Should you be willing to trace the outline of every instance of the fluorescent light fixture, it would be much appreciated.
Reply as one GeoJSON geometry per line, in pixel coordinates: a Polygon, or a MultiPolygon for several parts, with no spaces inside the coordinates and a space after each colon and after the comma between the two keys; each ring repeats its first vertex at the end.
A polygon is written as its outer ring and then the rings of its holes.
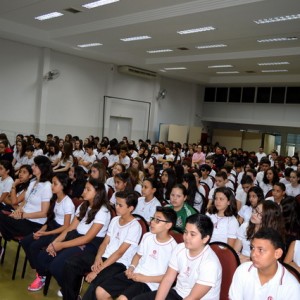
{"type": "Polygon", "coordinates": [[[167,70],[184,70],[187,68],[185,67],[170,67],[166,68],[163,69],[167,70]]]}
{"type": "Polygon", "coordinates": [[[179,31],[176,32],[179,34],[190,34],[200,32],[202,32],[209,31],[217,29],[211,26],[206,26],[208,27],[204,27],[191,29],[179,31]]]}
{"type": "Polygon", "coordinates": [[[299,39],[296,37],[285,37],[281,38],[276,38],[266,39],[258,40],[256,41],[260,43],[269,42],[276,42],[289,41],[293,41],[299,39]]]}
{"type": "Polygon", "coordinates": [[[288,72],[288,70],[284,69],[282,70],[263,70],[260,72],[265,73],[271,73],[284,72],[288,72]]]}
{"type": "Polygon", "coordinates": [[[195,48],[199,49],[203,49],[216,48],[227,47],[227,45],[223,44],[211,44],[213,45],[208,45],[196,46],[195,48]]]}
{"type": "Polygon", "coordinates": [[[120,1],[118,0],[99,0],[101,1],[97,1],[91,2],[83,5],[81,6],[89,9],[95,8],[101,6],[102,6],[116,2],[120,1]]]}
{"type": "Polygon", "coordinates": [[[267,63],[258,63],[259,66],[267,66],[282,65],[287,65],[291,63],[288,62],[271,62],[267,63]]]}
{"type": "Polygon", "coordinates": [[[230,68],[234,66],[231,65],[211,65],[213,66],[208,66],[208,68],[230,68]]]}
{"type": "Polygon", "coordinates": [[[264,24],[276,22],[287,21],[298,19],[300,19],[300,14],[296,14],[294,15],[280,16],[272,18],[268,18],[256,20],[253,21],[257,24],[264,24]]]}
{"type": "Polygon", "coordinates": [[[100,43],[88,43],[90,44],[85,44],[77,45],[77,47],[84,48],[90,47],[94,47],[104,45],[100,43]]]}
{"type": "Polygon", "coordinates": [[[59,12],[53,12],[43,15],[35,17],[36,20],[40,20],[41,21],[50,19],[58,17],[63,16],[63,14],[59,12]]]}
{"type": "Polygon", "coordinates": [[[156,50],[148,50],[147,53],[153,54],[158,53],[171,52],[174,50],[168,49],[160,49],[156,50]]]}
{"type": "Polygon", "coordinates": [[[222,71],[218,72],[215,73],[219,74],[237,74],[240,72],[236,71],[222,71]]]}
{"type": "Polygon", "coordinates": [[[162,69],[158,71],[162,72],[166,72],[166,70],[162,69]]]}
{"type": "Polygon", "coordinates": [[[125,42],[132,41],[143,40],[147,39],[151,39],[151,37],[149,36],[137,36],[133,37],[121,38],[120,40],[125,42]]]}

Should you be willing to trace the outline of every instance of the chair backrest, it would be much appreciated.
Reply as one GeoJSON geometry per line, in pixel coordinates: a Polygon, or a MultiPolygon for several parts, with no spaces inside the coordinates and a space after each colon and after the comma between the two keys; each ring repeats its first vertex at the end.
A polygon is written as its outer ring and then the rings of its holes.
{"type": "Polygon", "coordinates": [[[83,200],[76,197],[72,198],[72,201],[75,207],[76,210],[78,206],[83,203],[83,200]]]}
{"type": "Polygon", "coordinates": [[[272,195],[272,189],[268,191],[265,197],[265,198],[270,197],[272,197],[273,193],[272,195]]]}
{"type": "Polygon", "coordinates": [[[106,169],[108,167],[109,161],[107,157],[105,156],[103,156],[100,160],[100,161],[105,167],[106,169]]]}
{"type": "Polygon", "coordinates": [[[181,243],[185,242],[183,240],[183,233],[180,231],[172,229],[172,230],[169,231],[169,233],[175,240],[178,244],[181,243]]]}
{"type": "Polygon", "coordinates": [[[218,257],[222,267],[222,278],[220,296],[220,300],[228,300],[229,289],[231,284],[234,273],[237,268],[240,264],[240,262],[239,258],[237,254],[233,248],[227,244],[222,242],[211,242],[210,246],[214,252],[215,252],[218,257]]]}
{"type": "Polygon", "coordinates": [[[114,192],[114,189],[110,186],[109,186],[107,194],[108,200],[110,200],[114,192]]]}
{"type": "Polygon", "coordinates": [[[293,275],[294,275],[297,280],[298,280],[298,281],[300,285],[300,274],[295,268],[290,265],[286,263],[282,262],[282,265],[293,275]]]}
{"type": "Polygon", "coordinates": [[[140,242],[143,236],[146,232],[149,232],[149,226],[147,222],[144,218],[144,217],[138,214],[133,214],[133,216],[137,219],[140,224],[142,228],[142,233],[141,238],[139,242],[140,242]]]}

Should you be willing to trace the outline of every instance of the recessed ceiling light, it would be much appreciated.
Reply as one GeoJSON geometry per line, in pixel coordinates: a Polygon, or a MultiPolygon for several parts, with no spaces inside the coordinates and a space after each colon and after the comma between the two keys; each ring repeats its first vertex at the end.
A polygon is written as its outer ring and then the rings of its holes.
{"type": "Polygon", "coordinates": [[[300,19],[300,14],[296,14],[294,15],[280,16],[272,18],[268,18],[256,20],[253,21],[257,24],[264,24],[276,22],[287,21],[298,19],[300,19]]]}
{"type": "Polygon", "coordinates": [[[99,0],[101,1],[97,1],[91,2],[83,5],[81,6],[89,9],[95,8],[101,6],[102,6],[116,2],[120,1],[118,0],[99,0]]]}
{"type": "Polygon", "coordinates": [[[270,73],[283,72],[287,72],[289,71],[284,69],[282,70],[263,70],[260,72],[266,73],[270,73]]]}
{"type": "Polygon", "coordinates": [[[208,66],[208,68],[230,68],[234,66],[231,65],[211,65],[213,66],[208,66]]]}
{"type": "Polygon", "coordinates": [[[63,16],[63,14],[59,12],[53,12],[43,15],[35,17],[35,19],[39,20],[41,21],[50,19],[58,17],[63,16]]]}
{"type": "Polygon", "coordinates": [[[272,65],[270,66],[275,65],[287,65],[291,63],[288,62],[271,62],[267,63],[258,63],[259,66],[267,66],[272,65]]]}
{"type": "Polygon", "coordinates": [[[197,46],[195,48],[199,49],[203,49],[216,48],[227,47],[227,45],[223,44],[215,44],[211,45],[207,45],[197,46]]]}
{"type": "Polygon", "coordinates": [[[135,41],[140,40],[151,39],[151,37],[149,36],[137,36],[133,37],[121,38],[120,40],[127,42],[130,41],[135,41]]]}
{"type": "Polygon", "coordinates": [[[148,50],[147,52],[151,54],[158,53],[168,52],[172,52],[174,50],[170,49],[159,49],[157,50],[148,50]]]}
{"type": "Polygon", "coordinates": [[[219,71],[221,72],[216,72],[216,74],[237,74],[240,72],[236,71],[219,71]]]}
{"type": "Polygon", "coordinates": [[[91,47],[100,46],[104,44],[98,43],[88,43],[90,44],[84,44],[78,45],[76,46],[82,48],[91,47]]]}
{"type": "Polygon", "coordinates": [[[170,67],[166,68],[163,69],[167,70],[184,70],[187,68],[185,67],[170,67]]]}
{"type": "Polygon", "coordinates": [[[285,37],[281,38],[276,38],[266,39],[258,40],[256,41],[260,43],[269,42],[274,42],[289,41],[293,41],[299,39],[296,37],[285,37]]]}
{"type": "Polygon", "coordinates": [[[179,34],[190,34],[200,32],[202,32],[209,31],[217,29],[211,26],[206,26],[208,27],[204,27],[191,29],[179,31],[176,32],[179,34]]]}

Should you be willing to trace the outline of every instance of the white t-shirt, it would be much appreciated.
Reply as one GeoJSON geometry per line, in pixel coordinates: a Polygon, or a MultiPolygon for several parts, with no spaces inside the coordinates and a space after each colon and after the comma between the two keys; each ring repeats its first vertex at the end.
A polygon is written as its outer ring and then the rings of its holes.
{"type": "Polygon", "coordinates": [[[70,168],[73,164],[73,160],[74,161],[72,156],[71,155],[67,158],[69,159],[63,160],[61,159],[57,165],[58,166],[65,167],[69,162],[70,164],[70,168]]]}
{"type": "Polygon", "coordinates": [[[51,162],[55,162],[54,161],[61,158],[62,154],[62,153],[60,150],[58,153],[50,156],[49,153],[46,155],[51,161],[51,162]]]}
{"type": "Polygon", "coordinates": [[[34,157],[42,155],[44,155],[43,152],[43,150],[41,149],[34,149],[33,156],[34,157]]]}
{"type": "MultiPolygon", "coordinates": [[[[108,208],[103,205],[102,205],[100,209],[96,214],[93,221],[88,224],[86,224],[87,217],[89,212],[91,208],[89,207],[86,213],[84,218],[81,220],[76,229],[79,234],[83,234],[84,235],[89,231],[93,224],[102,224],[103,226],[96,236],[99,237],[104,237],[107,232],[109,224],[111,217],[110,210],[109,212],[108,208]]],[[[75,215],[79,217],[79,214],[80,208],[82,204],[77,208],[75,215]]]]}
{"type": "Polygon", "coordinates": [[[240,189],[236,191],[236,200],[240,202],[241,202],[241,207],[245,205],[247,198],[247,193],[242,189],[240,189]]]}
{"type": "Polygon", "coordinates": [[[119,162],[119,156],[114,154],[110,154],[112,155],[109,155],[109,163],[108,167],[112,167],[114,164],[119,162]]]}
{"type": "Polygon", "coordinates": [[[82,150],[74,150],[73,152],[73,156],[77,158],[78,158],[78,159],[83,157],[85,152],[82,150]]]}
{"type": "Polygon", "coordinates": [[[243,222],[248,222],[250,220],[252,213],[252,207],[247,205],[243,205],[245,206],[242,206],[238,213],[238,215],[242,217],[243,218],[243,222]]]}
{"type": "Polygon", "coordinates": [[[103,255],[103,257],[108,258],[120,247],[122,243],[127,243],[131,245],[122,256],[115,262],[121,263],[127,267],[129,266],[131,262],[133,257],[136,253],[138,246],[139,241],[141,237],[142,232],[142,228],[137,219],[134,219],[128,223],[124,225],[120,225],[119,221],[121,216],[115,216],[111,221],[108,230],[107,234],[110,238],[110,241],[107,246],[103,255]]]}
{"type": "Polygon", "coordinates": [[[212,179],[208,176],[205,180],[202,176],[200,179],[200,183],[202,182],[206,183],[209,187],[209,189],[212,189],[214,184],[212,179]]]}
{"type": "Polygon", "coordinates": [[[131,162],[129,157],[127,155],[123,158],[120,158],[120,163],[124,165],[126,169],[129,167],[131,162]]]}
{"type": "Polygon", "coordinates": [[[249,225],[249,223],[248,222],[244,222],[238,229],[237,234],[237,239],[241,241],[242,243],[242,247],[241,254],[245,256],[250,257],[251,250],[250,249],[250,240],[247,240],[247,229],[249,225]]]}
{"type": "MultiPolygon", "coordinates": [[[[139,273],[148,276],[157,276],[165,274],[168,266],[169,260],[173,251],[177,244],[172,236],[167,242],[161,243],[156,240],[156,235],[149,232],[144,234],[137,253],[142,256],[139,261],[139,262],[134,271],[134,273],[139,273]]],[[[159,283],[146,282],[147,284],[152,291],[158,289],[159,283]]]]}
{"type": "Polygon", "coordinates": [[[265,184],[264,182],[260,182],[259,185],[259,186],[263,191],[265,197],[269,191],[273,189],[273,186],[270,184],[265,184]]]}
{"type": "Polygon", "coordinates": [[[2,181],[2,177],[0,177],[0,196],[4,193],[10,193],[12,185],[13,185],[14,181],[12,178],[12,177],[9,176],[3,180],[2,181]]]}
{"type": "Polygon", "coordinates": [[[201,253],[194,257],[189,256],[189,250],[185,248],[184,242],[177,245],[173,252],[168,266],[179,273],[177,277],[176,286],[174,288],[179,295],[184,298],[188,296],[196,283],[201,285],[210,286],[211,288],[205,296],[200,299],[205,300],[219,300],[222,272],[222,268],[218,258],[213,250],[207,244],[201,253]]]}
{"type": "Polygon", "coordinates": [[[69,196],[65,196],[58,204],[57,200],[54,207],[54,211],[55,217],[54,219],[58,224],[63,225],[64,223],[64,216],[70,214],[71,216],[71,221],[72,221],[75,211],[75,207],[72,200],[71,200],[69,196]]]}
{"type": "Polygon", "coordinates": [[[300,194],[300,184],[299,184],[295,187],[294,188],[291,184],[287,184],[286,187],[286,195],[288,196],[292,196],[294,197],[300,194]]]}
{"type": "Polygon", "coordinates": [[[96,156],[98,160],[100,160],[104,157],[107,157],[105,158],[109,159],[109,153],[107,152],[103,154],[103,152],[99,152],[96,156]]]}
{"type": "Polygon", "coordinates": [[[115,185],[114,181],[114,177],[110,177],[106,180],[106,184],[114,189],[115,185]]]}
{"type": "Polygon", "coordinates": [[[293,259],[294,263],[296,263],[299,268],[300,266],[300,240],[296,240],[295,243],[294,252],[293,259]]]}
{"type": "Polygon", "coordinates": [[[234,216],[226,217],[227,216],[221,217],[219,217],[215,214],[211,214],[207,213],[207,214],[211,219],[214,225],[214,228],[212,236],[210,242],[219,241],[227,243],[227,239],[229,238],[236,239],[237,237],[237,231],[239,227],[239,224],[237,220],[234,216]]]}
{"type": "Polygon", "coordinates": [[[86,152],[82,158],[83,161],[91,163],[87,166],[88,167],[81,165],[80,166],[85,170],[83,171],[88,172],[91,166],[94,162],[96,160],[96,156],[94,154],[90,155],[87,153],[86,152]]]}
{"type": "Polygon", "coordinates": [[[300,286],[296,278],[289,272],[279,263],[277,263],[278,267],[277,271],[273,278],[268,282],[263,285],[261,285],[258,275],[257,269],[253,266],[252,262],[245,262],[238,267],[233,277],[232,283],[230,287],[229,294],[229,299],[234,300],[293,300],[300,299],[300,286]]]}
{"type": "MultiPolygon", "coordinates": [[[[22,210],[26,213],[40,212],[41,210],[42,202],[50,202],[52,195],[51,183],[49,181],[43,182],[39,182],[37,185],[35,180],[31,182],[30,183],[27,190],[25,194],[25,204],[22,210]]],[[[46,222],[47,218],[45,217],[43,218],[27,219],[29,220],[36,223],[43,224],[46,222]]]]}
{"type": "Polygon", "coordinates": [[[139,197],[138,199],[138,203],[133,213],[136,214],[138,214],[144,217],[144,219],[148,222],[150,222],[150,218],[153,217],[156,211],[156,207],[159,206],[161,206],[161,204],[157,198],[155,196],[151,201],[147,202],[145,201],[145,197],[139,197]]]}

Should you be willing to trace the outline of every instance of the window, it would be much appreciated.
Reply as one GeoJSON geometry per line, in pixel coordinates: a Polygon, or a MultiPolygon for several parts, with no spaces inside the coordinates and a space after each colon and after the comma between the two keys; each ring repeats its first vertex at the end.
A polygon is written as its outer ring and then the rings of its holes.
{"type": "Polygon", "coordinates": [[[230,88],[229,93],[229,102],[232,102],[239,103],[241,100],[242,89],[238,87],[232,87],[234,88],[230,88]]]}
{"type": "Polygon", "coordinates": [[[287,90],[286,99],[286,103],[289,104],[300,104],[300,87],[288,87],[287,90]]]}
{"type": "Polygon", "coordinates": [[[216,88],[205,88],[204,101],[207,102],[215,102],[215,100],[216,88]]]}
{"type": "Polygon", "coordinates": [[[258,86],[257,91],[256,103],[269,103],[270,101],[270,96],[271,88],[269,87],[259,87],[258,86]]]}
{"type": "Polygon", "coordinates": [[[216,95],[216,102],[227,102],[228,88],[217,88],[216,95]]]}
{"type": "Polygon", "coordinates": [[[255,88],[253,87],[245,87],[243,88],[242,97],[242,102],[245,103],[254,103],[255,93],[255,88]]]}
{"type": "Polygon", "coordinates": [[[280,104],[284,103],[285,95],[286,88],[284,87],[272,87],[271,98],[271,103],[280,103],[280,104]]]}

